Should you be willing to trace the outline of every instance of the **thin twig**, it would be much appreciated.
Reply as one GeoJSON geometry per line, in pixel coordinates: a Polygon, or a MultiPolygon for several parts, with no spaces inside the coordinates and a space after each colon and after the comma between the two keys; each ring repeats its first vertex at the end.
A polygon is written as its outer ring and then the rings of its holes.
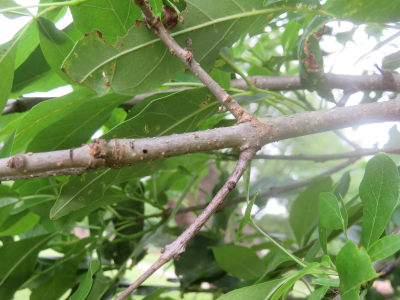
{"type": "MultiPolygon", "coordinates": [[[[380,152],[383,152],[389,154],[400,154],[400,147],[396,146],[397,147],[377,148],[362,149],[348,152],[332,154],[310,155],[309,154],[287,155],[279,155],[257,154],[254,159],[279,160],[301,161],[305,161],[324,162],[332,160],[337,160],[349,158],[359,158],[363,156],[374,155],[380,152]]],[[[222,153],[218,152],[218,154],[228,157],[237,158],[240,154],[228,153],[222,153]]],[[[213,152],[206,152],[209,154],[213,154],[213,152]]]]}
{"type": "Polygon", "coordinates": [[[126,298],[131,293],[155,272],[172,258],[179,259],[180,255],[184,253],[187,243],[192,239],[218,208],[233,188],[234,188],[251,161],[255,154],[255,149],[248,149],[243,151],[240,156],[236,166],[227,181],[195,221],[173,242],[162,249],[162,253],[158,260],[141,276],[128,288],[114,300],[121,300],[126,298]]]}

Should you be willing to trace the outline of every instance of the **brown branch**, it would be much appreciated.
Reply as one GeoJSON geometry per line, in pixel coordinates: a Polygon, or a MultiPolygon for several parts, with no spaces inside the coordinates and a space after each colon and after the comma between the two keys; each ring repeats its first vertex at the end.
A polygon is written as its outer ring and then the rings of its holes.
{"type": "Polygon", "coordinates": [[[169,49],[171,54],[176,55],[186,67],[196,75],[201,81],[216,97],[221,104],[227,108],[238,121],[238,123],[248,122],[252,117],[222,88],[210,77],[206,71],[201,68],[200,64],[196,62],[193,56],[193,49],[192,41],[188,37],[184,43],[188,42],[189,46],[184,49],[172,38],[164,27],[159,17],[155,16],[149,3],[148,0],[134,0],[135,4],[138,5],[142,12],[146,24],[161,40],[169,49]]]}
{"type": "MultiPolygon", "coordinates": [[[[330,87],[344,90],[365,91],[387,91],[400,92],[400,75],[393,75],[394,79],[391,81],[386,80],[382,75],[355,75],[333,74],[328,73],[326,76],[330,87]]],[[[299,76],[287,76],[283,77],[277,76],[253,76],[248,78],[255,87],[272,91],[295,90],[299,90],[306,89],[301,85],[299,76]]],[[[231,80],[231,86],[237,88],[247,90],[249,89],[244,80],[241,79],[231,80]]]]}
{"type": "Polygon", "coordinates": [[[255,149],[248,149],[242,152],[234,169],[227,181],[199,216],[176,240],[161,250],[162,254],[155,263],[126,290],[115,299],[117,300],[121,300],[125,298],[148,278],[157,270],[172,258],[179,259],[180,255],[184,252],[187,244],[197,233],[217,209],[235,186],[248,166],[255,154],[255,149]]]}
{"type": "MultiPolygon", "coordinates": [[[[325,162],[331,160],[336,160],[348,158],[358,158],[370,155],[374,155],[380,152],[391,154],[400,154],[400,147],[389,147],[385,148],[377,148],[363,149],[347,152],[334,154],[312,155],[305,154],[291,155],[275,155],[259,154],[254,157],[254,159],[280,160],[291,160],[289,161],[297,160],[304,161],[325,162]]],[[[239,154],[227,153],[218,153],[224,156],[235,158],[239,157],[239,154]]],[[[208,153],[213,154],[213,151],[208,153]]]]}
{"type": "MultiPolygon", "coordinates": [[[[326,74],[331,88],[344,89],[355,88],[359,91],[389,91],[400,92],[400,75],[394,75],[394,82],[389,84],[379,75],[353,75],[331,74],[326,74]]],[[[252,82],[256,84],[256,87],[272,91],[296,90],[300,90],[304,89],[300,82],[299,76],[284,76],[280,77],[276,76],[255,76],[249,78],[252,82]]],[[[9,100],[2,114],[3,115],[20,112],[24,112],[30,110],[34,105],[53,98],[43,97],[24,97],[14,100],[9,100]]],[[[194,88],[192,87],[178,87],[169,89],[153,91],[138,95],[132,99],[120,105],[120,107],[129,110],[137,103],[145,98],[155,94],[169,92],[184,90],[194,88]]],[[[233,88],[248,90],[248,86],[243,79],[236,79],[231,81],[230,85],[233,88]]]]}
{"type": "Polygon", "coordinates": [[[373,123],[395,121],[400,119],[400,100],[390,101],[301,113],[288,116],[255,120],[228,127],[190,133],[133,140],[129,139],[117,139],[109,141],[101,140],[96,140],[91,144],[71,150],[64,150],[39,153],[18,154],[13,157],[0,159],[0,180],[15,180],[25,178],[27,174],[39,177],[38,173],[42,173],[47,176],[52,176],[76,174],[76,168],[85,168],[85,172],[108,168],[113,168],[117,169],[163,158],[226,148],[238,148],[242,151],[248,148],[258,148],[270,142],[343,128],[373,123]],[[63,174],[58,173],[63,170],[63,174]]]}

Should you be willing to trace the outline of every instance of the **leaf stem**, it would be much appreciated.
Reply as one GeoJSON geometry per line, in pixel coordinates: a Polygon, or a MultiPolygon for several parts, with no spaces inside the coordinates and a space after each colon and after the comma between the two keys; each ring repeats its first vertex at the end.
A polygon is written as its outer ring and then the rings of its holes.
{"type": "Polygon", "coordinates": [[[250,224],[260,233],[266,237],[280,249],[290,257],[297,263],[301,266],[304,267],[308,266],[301,260],[288,251],[271,237],[256,225],[253,221],[254,220],[250,220],[250,224]]]}

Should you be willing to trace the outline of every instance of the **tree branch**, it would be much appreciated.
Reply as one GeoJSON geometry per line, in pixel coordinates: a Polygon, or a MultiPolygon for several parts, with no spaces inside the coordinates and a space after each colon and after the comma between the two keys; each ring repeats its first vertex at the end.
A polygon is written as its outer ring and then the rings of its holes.
{"type": "MultiPolygon", "coordinates": [[[[394,79],[393,81],[386,80],[382,75],[348,75],[327,73],[326,75],[330,88],[334,88],[346,90],[363,91],[387,91],[400,92],[400,75],[393,75],[394,79]]],[[[299,90],[306,89],[301,85],[299,76],[288,76],[284,77],[276,76],[251,76],[253,77],[248,77],[253,85],[258,88],[265,89],[272,91],[295,90],[299,90]]],[[[231,80],[231,86],[239,89],[248,90],[248,87],[244,80],[241,79],[231,80]]]]}
{"type": "MultiPolygon", "coordinates": [[[[357,91],[387,91],[400,92],[400,75],[393,75],[395,80],[387,83],[381,75],[354,75],[332,74],[326,73],[330,88],[345,89],[353,88],[357,91]]],[[[301,85],[299,77],[295,76],[253,76],[248,77],[255,87],[265,89],[271,91],[298,90],[306,89],[301,85]]],[[[9,100],[2,114],[3,115],[20,112],[24,112],[30,110],[34,105],[53,98],[51,97],[22,97],[15,100],[9,100]]],[[[192,87],[178,87],[168,89],[153,91],[138,95],[132,99],[120,105],[120,107],[129,110],[137,103],[145,98],[155,94],[169,92],[184,90],[194,88],[192,87]]],[[[230,84],[232,88],[248,90],[246,82],[242,79],[233,79],[230,84]]]]}
{"type": "MultiPolygon", "coordinates": [[[[297,160],[304,161],[325,162],[331,160],[336,160],[348,158],[359,158],[363,156],[374,155],[380,152],[384,152],[390,154],[400,154],[400,147],[388,147],[386,148],[376,148],[362,149],[348,152],[333,154],[311,155],[307,154],[289,155],[275,155],[259,154],[254,157],[254,159],[280,160],[291,160],[289,161],[297,160]]],[[[235,158],[239,156],[238,154],[228,153],[218,153],[224,156],[235,158]]],[[[212,154],[212,152],[209,153],[212,154]]]]}
{"type": "Polygon", "coordinates": [[[13,157],[0,159],[0,180],[15,180],[27,178],[27,176],[42,177],[77,174],[77,168],[85,168],[78,171],[88,172],[105,168],[113,168],[117,169],[159,159],[199,152],[229,148],[238,148],[242,151],[251,147],[257,149],[270,142],[338,129],[372,123],[395,121],[400,119],[400,100],[390,101],[301,113],[288,116],[255,120],[228,127],[190,133],[159,137],[136,139],[116,139],[109,141],[95,139],[91,144],[74,149],[38,153],[18,154],[13,157]],[[60,170],[64,170],[61,175],[60,170]],[[38,173],[44,173],[39,176],[38,173]]]}
{"type": "Polygon", "coordinates": [[[172,258],[179,259],[180,255],[184,252],[187,244],[197,233],[217,209],[235,186],[248,166],[255,154],[255,149],[247,149],[242,152],[236,166],[227,181],[199,216],[176,240],[162,249],[162,253],[158,260],[141,276],[128,288],[115,299],[117,300],[121,300],[125,298],[134,290],[139,286],[157,270],[172,258]]]}
{"type": "Polygon", "coordinates": [[[202,69],[199,63],[196,62],[193,56],[193,46],[190,38],[186,39],[185,44],[188,42],[184,49],[178,45],[176,41],[172,38],[164,27],[159,17],[155,16],[149,3],[148,0],[134,0],[135,4],[138,5],[142,12],[146,24],[161,40],[169,49],[171,54],[176,55],[186,67],[196,75],[201,81],[216,97],[221,104],[227,108],[238,121],[238,123],[248,122],[252,117],[222,88],[209,76],[207,72],[202,69]]]}

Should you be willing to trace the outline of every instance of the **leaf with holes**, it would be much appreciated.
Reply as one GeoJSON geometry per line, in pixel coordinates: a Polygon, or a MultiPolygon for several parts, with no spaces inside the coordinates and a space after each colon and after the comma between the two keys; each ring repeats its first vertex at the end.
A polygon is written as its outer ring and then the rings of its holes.
{"type": "Polygon", "coordinates": [[[302,85],[310,91],[316,91],[319,96],[331,102],[335,103],[333,95],[328,83],[328,81],[324,73],[323,59],[319,45],[319,41],[323,34],[325,25],[330,19],[324,16],[316,16],[307,27],[301,39],[298,50],[299,64],[299,74],[302,85]]]}
{"type": "MultiPolygon", "coordinates": [[[[132,27],[124,37],[118,39],[116,44],[112,45],[106,42],[103,37],[106,33],[94,26],[89,27],[94,30],[78,42],[64,62],[63,69],[73,80],[93,89],[100,95],[107,93],[111,88],[117,93],[128,95],[134,95],[148,91],[167,81],[173,73],[183,68],[181,61],[170,54],[168,47],[151,31],[150,31],[143,22],[136,27],[132,27]]],[[[222,46],[230,46],[242,36],[248,34],[253,35],[261,32],[273,17],[276,10],[265,9],[261,0],[232,1],[228,0],[211,1],[205,0],[186,0],[187,8],[181,15],[185,18],[184,24],[179,23],[171,31],[171,35],[182,47],[189,34],[194,46],[194,57],[205,70],[210,70],[222,46]]],[[[115,14],[114,10],[104,9],[101,19],[114,18],[115,14]]],[[[88,3],[88,1],[75,7],[76,11],[88,3]]],[[[282,13],[287,8],[279,8],[282,13]]],[[[109,27],[109,22],[103,22],[109,27]]]]}

